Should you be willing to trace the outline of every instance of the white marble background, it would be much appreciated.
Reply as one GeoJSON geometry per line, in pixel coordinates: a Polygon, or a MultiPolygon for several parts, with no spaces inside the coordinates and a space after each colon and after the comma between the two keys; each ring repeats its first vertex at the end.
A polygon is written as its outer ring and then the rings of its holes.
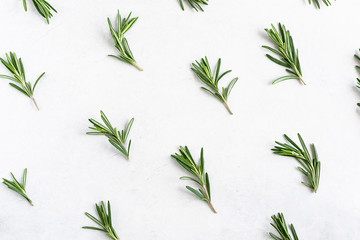
{"type": "MultiPolygon", "coordinates": [[[[35,94],[41,110],[37,112],[29,100],[8,86],[6,80],[0,80],[1,133],[0,138],[0,176],[8,178],[10,170],[20,177],[24,168],[28,168],[28,191],[35,204],[34,208],[3,185],[0,189],[0,240],[83,240],[107,239],[102,233],[81,229],[81,226],[93,224],[84,215],[85,210],[95,214],[94,203],[104,200],[111,200],[113,209],[113,221],[120,238],[126,240],[205,240],[269,239],[271,215],[282,211],[289,223],[294,223],[300,239],[315,240],[360,240],[360,153],[358,149],[360,137],[360,113],[356,106],[360,99],[359,91],[354,87],[357,75],[353,55],[360,46],[359,0],[336,1],[331,7],[318,10],[303,0],[211,1],[204,13],[197,13],[187,7],[183,13],[176,0],[141,1],[137,0],[76,0],[51,1],[59,12],[48,26],[29,3],[29,13],[23,12],[21,0],[0,1],[0,54],[3,58],[6,51],[14,51],[23,58],[28,79],[35,80],[42,72],[47,71],[35,94]],[[281,20],[291,31],[300,53],[306,87],[293,80],[272,87],[271,82],[284,73],[284,69],[267,60],[261,45],[270,43],[263,29],[281,20]],[[318,194],[313,194],[300,183],[302,176],[296,169],[297,162],[293,159],[273,155],[270,150],[276,140],[284,141],[281,134],[285,133],[294,138],[297,132],[301,133],[307,143],[315,143],[322,163],[322,175],[318,194]],[[219,213],[214,215],[205,203],[198,200],[185,190],[186,183],[177,179],[185,173],[169,156],[177,151],[177,146],[188,144],[197,158],[201,147],[205,148],[206,168],[211,177],[213,201],[219,213]],[[231,117],[220,103],[200,89],[201,85],[189,68],[192,61],[206,55],[212,63],[222,56],[224,70],[233,69],[232,75],[240,78],[228,101],[235,114],[231,117]],[[130,137],[133,141],[132,158],[129,163],[101,137],[87,136],[88,118],[99,118],[99,109],[103,109],[115,126],[122,127],[132,117],[136,118],[130,137]],[[138,63],[144,68],[143,72],[106,56],[115,52],[105,17],[115,18],[118,8],[124,16],[131,11],[140,18],[127,37],[138,63]]],[[[1,65],[0,73],[8,73],[1,65]]]]}

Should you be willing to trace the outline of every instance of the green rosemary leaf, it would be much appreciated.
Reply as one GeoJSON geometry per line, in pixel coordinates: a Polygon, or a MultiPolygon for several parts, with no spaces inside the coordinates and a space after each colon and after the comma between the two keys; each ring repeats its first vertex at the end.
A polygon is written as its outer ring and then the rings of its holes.
{"type": "MultiPolygon", "coordinates": [[[[312,2],[314,2],[315,6],[320,9],[320,0],[308,0],[308,1],[311,6],[312,2]]],[[[327,6],[331,6],[331,4],[330,0],[322,0],[323,3],[327,6]]]]}
{"type": "MultiPolygon", "coordinates": [[[[49,20],[53,17],[53,15],[51,11],[54,11],[56,14],[57,12],[58,11],[45,0],[32,0],[34,6],[40,15],[45,18],[48,24],[49,24],[49,20]]],[[[27,4],[26,0],[23,0],[23,6],[25,11],[27,12],[27,4]]]]}
{"type": "Polygon", "coordinates": [[[3,179],[3,183],[10,189],[16,192],[22,196],[33,206],[33,204],[31,200],[28,196],[25,189],[26,185],[27,175],[27,170],[25,167],[22,178],[22,183],[19,182],[11,172],[11,174],[13,181],[8,180],[4,178],[3,179]]]}
{"type": "Polygon", "coordinates": [[[120,239],[117,234],[112,225],[111,212],[111,208],[109,200],[108,203],[108,208],[106,208],[104,202],[102,201],[99,206],[98,204],[95,204],[99,219],[97,219],[93,216],[87,212],[84,214],[101,227],[101,228],[89,226],[85,226],[81,228],[85,229],[96,230],[98,231],[105,232],[107,236],[114,240],[118,240],[120,239]]]}
{"type": "Polygon", "coordinates": [[[196,190],[193,188],[189,186],[186,186],[186,188],[197,196],[202,200],[207,201],[206,197],[205,199],[204,196],[200,191],[196,190]]]}
{"type": "Polygon", "coordinates": [[[37,85],[40,80],[45,74],[45,72],[41,74],[36,81],[33,87],[33,92],[34,92],[37,85]]]}
{"type": "Polygon", "coordinates": [[[138,66],[131,51],[126,38],[125,39],[125,34],[135,23],[138,19],[138,17],[132,18],[131,17],[132,12],[129,14],[127,18],[122,19],[119,11],[118,9],[117,20],[117,29],[116,31],[112,24],[110,18],[107,19],[110,31],[114,41],[115,47],[117,48],[119,52],[119,56],[111,55],[109,55],[134,66],[139,70],[142,71],[144,70],[142,68],[138,66]]]}
{"type": "Polygon", "coordinates": [[[33,95],[34,95],[35,86],[37,85],[39,81],[45,73],[42,74],[36,81],[33,88],[32,86],[31,88],[31,83],[27,81],[26,80],[24,67],[21,58],[18,58],[15,53],[11,52],[10,53],[6,53],[6,60],[2,58],[0,58],[1,63],[10,71],[13,76],[4,75],[0,75],[0,78],[6,79],[15,82],[15,84],[13,83],[9,83],[11,87],[12,87],[20,92],[24,94],[31,99],[37,109],[38,110],[40,109],[39,108],[37,104],[33,95]]]}
{"type": "Polygon", "coordinates": [[[201,149],[200,164],[196,164],[187,146],[184,147],[180,146],[179,149],[180,154],[178,153],[171,155],[180,165],[192,175],[192,177],[185,176],[180,178],[182,180],[189,180],[197,183],[200,187],[199,191],[189,186],[186,186],[187,189],[201,199],[201,200],[206,201],[213,212],[216,213],[216,211],[212,204],[211,199],[210,187],[210,183],[208,174],[204,170],[204,161],[203,148],[201,149]]]}
{"type": "Polygon", "coordinates": [[[271,150],[276,154],[279,155],[292,157],[296,159],[302,166],[297,168],[301,172],[307,177],[308,183],[302,183],[306,186],[312,189],[316,193],[319,186],[321,164],[318,160],[318,155],[314,144],[310,144],[311,154],[307,148],[300,134],[298,134],[298,138],[301,144],[302,148],[301,148],[285,134],[284,137],[290,144],[290,145],[284,143],[274,142],[278,145],[271,150]]]}
{"type": "Polygon", "coordinates": [[[27,12],[27,4],[26,0],[23,0],[23,6],[25,11],[27,12]]]}
{"type": "Polygon", "coordinates": [[[198,10],[203,11],[202,6],[201,8],[201,4],[206,5],[208,5],[208,0],[179,0],[180,4],[181,7],[184,12],[184,5],[183,1],[187,1],[188,3],[194,10],[198,11],[200,11],[198,10]]]}
{"type": "Polygon", "coordinates": [[[271,224],[276,230],[280,236],[281,237],[279,237],[274,234],[270,232],[269,234],[273,239],[278,240],[299,240],[299,239],[296,232],[294,227],[292,223],[290,226],[290,229],[293,236],[293,239],[291,236],[289,232],[287,224],[284,217],[283,213],[278,213],[278,216],[274,215],[271,217],[274,223],[271,223],[271,224]]]}
{"type": "Polygon", "coordinates": [[[261,46],[268,50],[277,55],[281,59],[278,59],[268,54],[265,56],[273,62],[286,68],[287,72],[292,74],[292,75],[279,78],[274,81],[273,84],[276,84],[283,81],[291,79],[295,79],[299,80],[302,84],[306,85],[303,79],[302,72],[299,60],[298,51],[294,46],[292,37],[289,32],[283,24],[279,23],[279,30],[276,29],[274,25],[272,25],[271,29],[265,29],[270,39],[276,44],[277,50],[268,46],[261,46]]]}
{"type": "Polygon", "coordinates": [[[229,96],[232,89],[237,82],[238,78],[233,79],[229,84],[227,88],[222,88],[222,92],[220,92],[218,84],[221,79],[227,74],[231,72],[231,70],[225,72],[220,75],[221,59],[218,60],[215,70],[215,73],[212,72],[209,62],[206,56],[202,58],[200,62],[196,61],[192,65],[192,70],[198,77],[201,81],[207,85],[210,89],[204,87],[200,87],[205,91],[219,99],[223,103],[230,114],[233,114],[227,102],[229,96]]]}
{"type": "Polygon", "coordinates": [[[117,149],[129,160],[131,141],[131,139],[127,145],[126,142],[129,134],[134,121],[133,117],[122,132],[122,134],[119,134],[119,131],[115,128],[113,128],[113,127],[103,111],[100,111],[101,117],[101,118],[106,126],[103,125],[93,119],[89,119],[89,122],[93,124],[95,126],[88,129],[92,129],[96,132],[87,132],[88,135],[103,135],[107,137],[109,142],[117,149]]]}
{"type": "MultiPolygon", "coordinates": [[[[359,71],[360,70],[360,56],[356,54],[354,55],[357,60],[358,60],[359,64],[359,65],[356,65],[356,67],[359,71]]],[[[360,88],[360,78],[357,78],[357,88],[360,88]]],[[[360,108],[360,103],[358,103],[357,104],[360,108]]],[[[359,50],[360,52],[360,49],[359,50]]]]}

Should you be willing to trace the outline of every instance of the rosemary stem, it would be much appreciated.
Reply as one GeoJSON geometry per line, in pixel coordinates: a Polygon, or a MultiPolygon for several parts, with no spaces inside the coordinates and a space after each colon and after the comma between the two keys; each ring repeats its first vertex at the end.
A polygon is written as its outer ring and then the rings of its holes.
{"type": "Polygon", "coordinates": [[[30,97],[34,104],[37,110],[39,111],[39,108],[35,99],[32,95],[31,97],[30,97]]]}
{"type": "Polygon", "coordinates": [[[301,76],[300,78],[299,78],[302,84],[305,85],[306,85],[306,84],[301,76]]]}
{"type": "Polygon", "coordinates": [[[224,104],[226,108],[229,112],[232,116],[233,114],[233,113],[227,103],[227,101],[224,101],[224,104]]]}
{"type": "Polygon", "coordinates": [[[133,62],[132,65],[136,67],[139,71],[143,71],[143,69],[135,62],[133,62]]]}
{"type": "Polygon", "coordinates": [[[208,193],[207,188],[204,186],[202,186],[204,192],[208,201],[207,200],[209,207],[210,205],[211,210],[216,214],[217,212],[212,204],[211,200],[208,193]]]}
{"type": "Polygon", "coordinates": [[[219,91],[216,92],[220,95],[223,102],[226,108],[231,115],[233,115],[233,113],[230,108],[227,102],[227,101],[219,91]]]}

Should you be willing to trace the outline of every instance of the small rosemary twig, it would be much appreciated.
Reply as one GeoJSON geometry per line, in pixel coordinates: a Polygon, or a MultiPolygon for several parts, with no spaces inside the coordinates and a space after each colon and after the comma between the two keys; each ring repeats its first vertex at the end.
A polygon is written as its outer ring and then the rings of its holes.
{"type": "MultiPolygon", "coordinates": [[[[311,6],[312,2],[314,2],[314,3],[319,10],[320,8],[320,0],[308,0],[308,1],[311,6]]],[[[331,6],[331,4],[330,0],[322,0],[323,3],[327,6],[331,6]]]]}
{"type": "Polygon", "coordinates": [[[10,82],[9,85],[25,95],[31,99],[37,109],[38,110],[40,109],[39,108],[35,99],[33,95],[36,87],[41,78],[45,75],[45,72],[41,74],[35,82],[34,86],[32,86],[30,82],[26,81],[25,72],[23,64],[21,58],[18,59],[15,53],[11,52],[8,55],[6,52],[6,60],[0,58],[0,60],[5,67],[14,75],[12,76],[4,75],[0,75],[0,78],[2,78],[15,82],[16,84],[10,82]]]}
{"type": "MultiPolygon", "coordinates": [[[[184,0],[185,1],[187,1],[192,8],[197,11],[200,10],[200,11],[204,11],[202,7],[201,8],[201,4],[206,5],[208,5],[208,0],[184,0]]],[[[183,11],[184,11],[184,6],[183,0],[180,0],[179,1],[180,5],[183,11]]]]}
{"type": "Polygon", "coordinates": [[[220,80],[227,74],[233,70],[229,70],[225,72],[220,74],[221,62],[221,58],[218,60],[214,74],[212,71],[207,57],[202,58],[200,62],[197,61],[191,65],[194,66],[191,68],[201,81],[207,85],[210,89],[204,87],[200,87],[204,90],[221,101],[232,116],[233,113],[230,108],[227,101],[232,89],[238,80],[237,77],[232,80],[226,88],[224,87],[220,90],[218,85],[220,80]]]}
{"type": "MultiPolygon", "coordinates": [[[[36,9],[39,13],[39,14],[45,18],[48,24],[49,24],[49,21],[53,16],[51,12],[52,11],[56,12],[57,14],[57,10],[53,7],[45,0],[32,0],[33,3],[36,9]]],[[[23,0],[23,6],[25,11],[27,12],[27,0],[23,0]]]]}
{"type": "Polygon", "coordinates": [[[103,111],[100,111],[101,115],[101,118],[106,126],[103,125],[97,121],[93,119],[89,119],[89,121],[95,126],[93,127],[88,127],[92,130],[94,130],[94,132],[87,132],[88,135],[102,135],[106,136],[111,144],[122,153],[123,153],[128,160],[129,160],[130,151],[131,143],[131,139],[129,142],[127,148],[126,145],[127,139],[134,121],[134,118],[132,118],[125,128],[125,129],[120,132],[120,131],[113,127],[103,111]]]}
{"type": "Polygon", "coordinates": [[[268,46],[261,46],[264,48],[269,50],[280,57],[280,60],[266,53],[266,55],[269,59],[275,63],[280,65],[286,68],[286,72],[290,74],[279,78],[272,82],[276,84],[283,81],[293,79],[299,80],[302,84],[306,85],[303,79],[301,67],[299,58],[298,49],[295,49],[292,37],[289,32],[283,24],[279,23],[279,32],[274,25],[270,25],[273,27],[270,29],[265,29],[268,35],[276,45],[277,49],[272,48],[268,46]]]}
{"type": "Polygon", "coordinates": [[[27,169],[26,167],[23,173],[22,182],[22,183],[19,182],[11,172],[11,174],[13,181],[8,180],[4,178],[3,179],[3,183],[10,189],[16,192],[22,196],[33,206],[34,206],[33,202],[31,200],[28,196],[25,189],[26,185],[27,177],[27,169]]]}
{"type": "Polygon", "coordinates": [[[190,173],[193,177],[184,176],[179,179],[184,180],[188,180],[192,181],[196,183],[201,187],[197,190],[189,186],[186,186],[187,189],[198,197],[203,201],[207,202],[213,212],[217,213],[211,201],[210,183],[208,173],[204,171],[205,165],[204,160],[203,147],[201,150],[200,160],[200,164],[197,165],[193,159],[189,150],[187,146],[184,147],[180,146],[179,150],[180,154],[176,153],[172,156],[182,167],[190,173]]]}
{"type": "Polygon", "coordinates": [[[117,59],[130,64],[136,67],[138,70],[143,71],[143,70],[137,63],[131,51],[126,38],[125,39],[125,34],[135,23],[138,19],[138,17],[132,18],[131,17],[132,12],[129,14],[127,18],[122,19],[119,11],[118,9],[117,20],[117,27],[116,25],[117,30],[116,31],[111,22],[110,18],[107,19],[110,31],[114,41],[115,46],[118,50],[119,52],[119,56],[112,55],[108,55],[114,57],[117,59]]]}
{"type": "Polygon", "coordinates": [[[268,234],[274,239],[277,240],[299,240],[293,224],[290,225],[290,229],[293,236],[293,239],[291,236],[289,232],[287,224],[284,217],[283,213],[278,213],[278,216],[274,215],[271,217],[274,222],[275,223],[271,223],[271,224],[276,230],[281,237],[282,238],[277,237],[275,234],[271,233],[268,234]]]}
{"type": "Polygon", "coordinates": [[[112,221],[111,210],[110,201],[108,201],[108,205],[107,210],[103,201],[101,201],[100,205],[96,204],[95,204],[97,212],[99,219],[96,218],[92,215],[87,212],[85,214],[86,216],[96,223],[96,224],[100,226],[100,228],[96,227],[88,226],[81,227],[84,229],[96,230],[97,231],[105,232],[107,236],[111,238],[113,240],[118,240],[120,239],[112,225],[112,221]]]}
{"type": "Polygon", "coordinates": [[[275,146],[272,150],[275,154],[279,155],[292,157],[296,159],[300,163],[302,167],[296,168],[305,175],[308,179],[308,183],[304,182],[301,183],[312,189],[316,193],[318,189],[319,185],[320,177],[320,172],[321,164],[318,160],[318,155],[314,144],[310,145],[312,156],[310,154],[300,134],[298,134],[298,138],[301,144],[301,148],[285,134],[284,137],[290,144],[282,143],[276,141],[277,146],[275,146]]]}
{"type": "MultiPolygon", "coordinates": [[[[357,78],[357,88],[360,88],[360,78],[357,78]]],[[[360,63],[360,56],[356,54],[354,55],[355,57],[359,62],[359,65],[360,63]]],[[[358,64],[357,66],[356,64],[356,69],[360,70],[360,64],[359,66],[358,64]]],[[[358,103],[357,104],[360,108],[360,103],[358,103]]],[[[360,52],[360,49],[359,50],[360,52]]]]}

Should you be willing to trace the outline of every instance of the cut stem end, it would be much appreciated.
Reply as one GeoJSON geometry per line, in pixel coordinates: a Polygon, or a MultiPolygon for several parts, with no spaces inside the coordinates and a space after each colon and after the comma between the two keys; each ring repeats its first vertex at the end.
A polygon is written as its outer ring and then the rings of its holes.
{"type": "Polygon", "coordinates": [[[227,105],[227,101],[224,101],[224,104],[226,108],[230,114],[231,115],[233,115],[233,113],[230,108],[228,104],[227,105]]]}
{"type": "Polygon", "coordinates": [[[212,211],[216,214],[217,214],[217,212],[211,202],[208,202],[209,205],[212,211]]]}
{"type": "Polygon", "coordinates": [[[39,111],[39,108],[36,101],[34,97],[32,95],[31,99],[33,102],[37,110],[39,111]]]}
{"type": "Polygon", "coordinates": [[[143,69],[135,62],[133,62],[132,65],[136,67],[139,71],[143,71],[143,69]]]}

